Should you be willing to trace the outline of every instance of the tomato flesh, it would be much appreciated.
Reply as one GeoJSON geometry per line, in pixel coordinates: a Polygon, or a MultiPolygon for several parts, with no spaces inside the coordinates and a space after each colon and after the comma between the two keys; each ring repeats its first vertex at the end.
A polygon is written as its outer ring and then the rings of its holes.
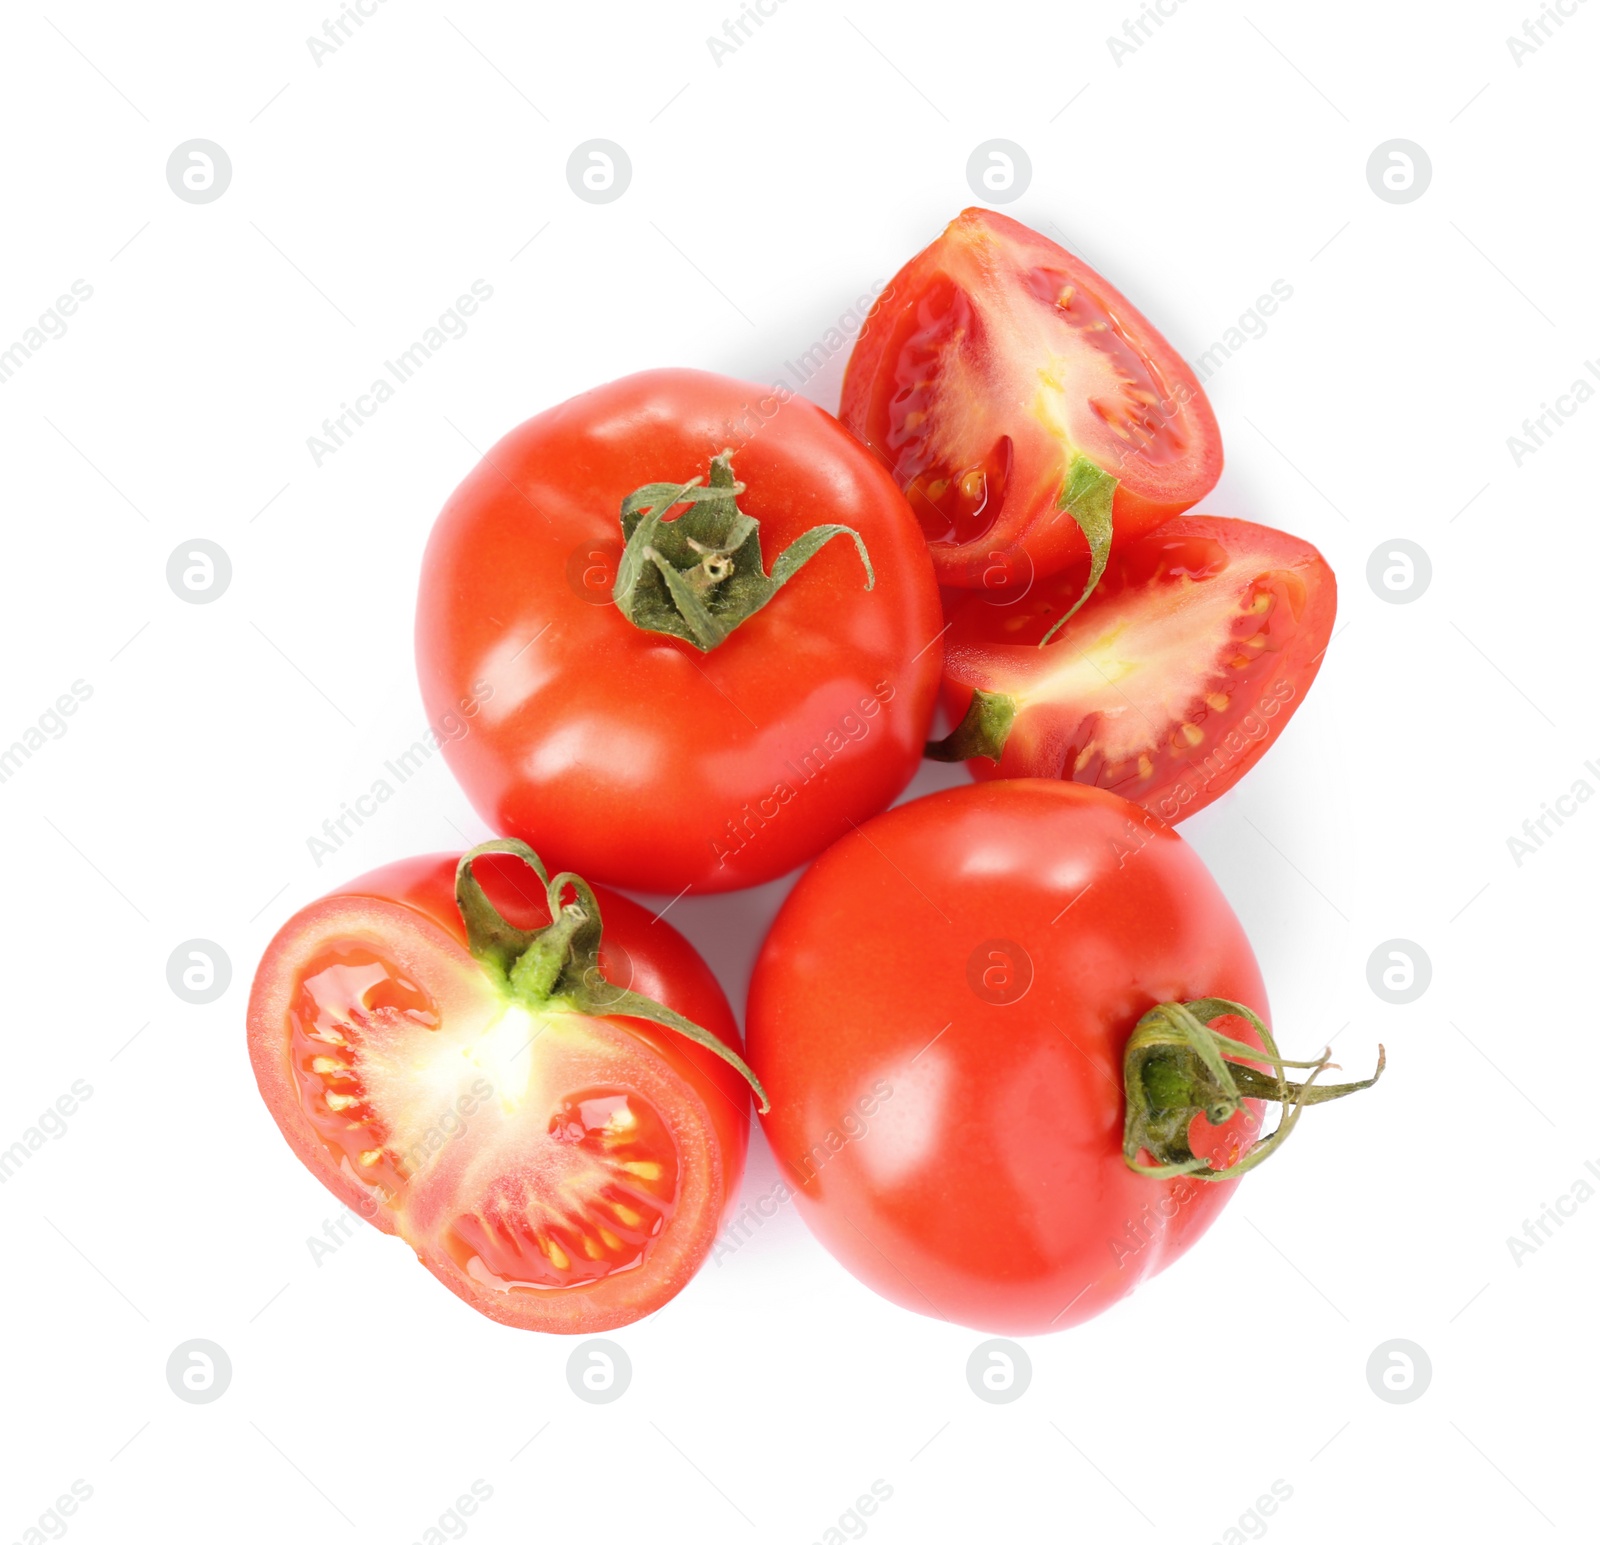
{"type": "Polygon", "coordinates": [[[1317,672],[1335,620],[1336,586],[1332,572],[1314,547],[1273,529],[1223,517],[1181,517],[1117,551],[1093,596],[1042,648],[1038,645],[1083,590],[1083,568],[1065,570],[1010,606],[976,596],[956,606],[947,640],[944,699],[955,721],[965,712],[975,689],[1005,694],[1016,707],[1000,761],[979,757],[968,762],[976,778],[1052,777],[1112,790],[1170,821],[1189,816],[1227,791],[1263,754],[1301,703],[1317,672]]]}
{"type": "Polygon", "coordinates": [[[1115,480],[1114,536],[1128,540],[1188,508],[1215,484],[1222,467],[1221,443],[1214,416],[1191,369],[1141,314],[1101,276],[1045,237],[993,211],[968,209],[895,277],[864,327],[846,371],[839,416],[857,435],[883,455],[922,524],[941,586],[999,588],[1051,574],[1088,552],[1086,539],[1060,504],[1074,461],[1081,457],[1115,480]]]}
{"type": "MultiPolygon", "coordinates": [[[[536,1010],[512,996],[469,955],[451,893],[455,860],[446,856],[389,867],[303,910],[280,931],[257,974],[251,1005],[251,1053],[263,1095],[292,1147],[331,1190],[385,1231],[400,1234],[444,1284],[489,1317],[526,1328],[590,1332],[647,1314],[681,1288],[707,1254],[741,1174],[749,1117],[744,1084],[725,1062],[676,1034],[645,1022],[579,1012],[553,1000],[536,1010]]],[[[737,1048],[737,1033],[715,978],[681,937],[621,896],[599,893],[607,934],[601,949],[601,970],[694,1020],[737,1048]]],[[[474,867],[502,914],[529,929],[549,920],[520,893],[514,867],[493,854],[474,867]]]]}

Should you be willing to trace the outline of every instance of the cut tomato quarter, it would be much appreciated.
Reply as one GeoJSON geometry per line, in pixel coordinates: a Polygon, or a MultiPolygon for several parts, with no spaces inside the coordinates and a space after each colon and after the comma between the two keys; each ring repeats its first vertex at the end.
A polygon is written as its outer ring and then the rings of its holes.
{"type": "Polygon", "coordinates": [[[1189,816],[1231,788],[1275,740],[1310,688],[1330,638],[1337,601],[1334,575],[1315,547],[1271,528],[1219,517],[1185,515],[1118,549],[1091,599],[1060,625],[1084,585],[1084,561],[1039,585],[1012,605],[980,593],[957,605],[946,638],[945,701],[957,728],[929,754],[944,760],[965,759],[979,779],[1025,777],[1065,779],[1114,791],[1170,822],[1189,816]]]}
{"type": "Polygon", "coordinates": [[[1091,588],[1115,538],[1131,539],[1189,508],[1216,484],[1222,468],[1222,445],[1214,415],[1192,370],[1144,316],[1100,275],[1052,241],[1002,214],[969,208],[896,275],[863,327],[845,373],[839,417],[888,464],[922,524],[941,586],[1012,590],[1089,555],[1091,588]]]}

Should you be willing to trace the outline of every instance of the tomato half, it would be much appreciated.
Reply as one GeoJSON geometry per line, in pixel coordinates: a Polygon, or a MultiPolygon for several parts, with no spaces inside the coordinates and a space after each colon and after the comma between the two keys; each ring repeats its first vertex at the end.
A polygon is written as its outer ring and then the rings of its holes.
{"type": "Polygon", "coordinates": [[[1100,275],[1052,241],[1004,215],[971,207],[897,274],[867,319],[845,374],[839,416],[891,469],[922,523],[941,585],[1007,589],[1050,574],[1090,552],[1102,559],[1113,538],[1133,538],[1190,507],[1216,484],[1222,469],[1222,445],[1214,414],[1192,370],[1144,316],[1100,275]]]}
{"type": "Polygon", "coordinates": [[[812,1230],[849,1271],[880,1294],[910,1309],[999,1334],[1031,1334],[1063,1328],[1099,1313],[1187,1250],[1214,1221],[1246,1169],[1280,1139],[1259,1137],[1261,1098],[1308,1103],[1362,1086],[1289,1088],[1272,1046],[1261,974],[1239,922],[1197,855],[1174,831],[1140,808],[1101,790],[1038,779],[960,786],[890,810],[829,850],[803,876],[780,912],[756,966],[746,1018],[749,1054],[772,1100],[762,1125],[812,1230]],[[1209,1037],[1235,1087],[1223,1099],[1198,1050],[1209,1037]]]}
{"type": "Polygon", "coordinates": [[[1193,814],[1231,788],[1264,754],[1304,699],[1320,667],[1335,619],[1337,582],[1316,548],[1279,530],[1227,518],[1185,515],[1118,549],[1090,599],[1041,648],[1041,642],[1083,590],[1086,560],[1042,583],[1012,605],[985,594],[969,596],[952,614],[945,660],[945,702],[957,731],[934,752],[943,759],[966,758],[975,778],[1052,777],[1111,789],[1171,822],[1193,814]]]}
{"type": "Polygon", "coordinates": [[[427,545],[415,633],[422,694],[454,774],[486,822],[595,879],[666,894],[740,888],[783,874],[889,803],[915,773],[937,696],[941,618],[930,562],[917,524],[892,480],[836,420],[803,399],[699,372],[669,369],[636,375],[584,394],[526,422],[497,444],[450,498],[427,545]]]}
{"type": "Polygon", "coordinates": [[[581,887],[578,899],[556,907],[521,857],[486,850],[466,867],[493,921],[468,935],[454,854],[414,858],[374,871],[302,909],[276,933],[255,976],[249,1007],[249,1049],[260,1092],[293,1151],[337,1198],[385,1232],[401,1235],[444,1286],[491,1319],[521,1328],[585,1334],[631,1322],[675,1296],[703,1262],[742,1175],[749,1123],[747,1085],[734,1065],[740,1037],[713,973],[681,935],[623,896],[581,887]],[[682,1018],[724,1047],[723,1055],[642,1014],[682,1018]],[[596,958],[569,949],[599,936],[598,908],[605,928],[596,958]]]}

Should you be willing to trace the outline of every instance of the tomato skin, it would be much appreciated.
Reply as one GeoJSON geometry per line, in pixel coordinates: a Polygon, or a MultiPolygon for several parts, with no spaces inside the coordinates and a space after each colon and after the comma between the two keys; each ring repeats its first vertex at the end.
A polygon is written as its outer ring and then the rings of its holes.
{"type": "Polygon", "coordinates": [[[424,561],[415,632],[422,696],[453,772],[482,817],[499,832],[524,838],[553,864],[595,880],[666,894],[748,887],[787,872],[891,801],[915,773],[937,696],[941,613],[921,532],[894,483],[839,423],[809,402],[701,372],[663,369],[615,381],[538,415],[504,437],[452,495],[434,528],[424,561]],[[835,537],[765,606],[710,652],[633,626],[610,601],[624,497],[647,483],[705,476],[709,458],[731,446],[734,474],[748,486],[740,507],[760,522],[765,566],[815,525],[840,522],[861,532],[877,576],[873,590],[849,537],[835,537]]]}
{"type": "Polygon", "coordinates": [[[1222,443],[1214,414],[1192,369],[1133,304],[1094,270],[1048,238],[995,211],[970,207],[898,272],[865,322],[846,369],[839,413],[843,422],[889,466],[930,531],[931,554],[940,586],[1007,591],[1048,576],[1089,552],[1083,532],[1057,506],[1076,450],[1118,481],[1113,502],[1114,541],[1131,540],[1189,508],[1216,484],[1222,469],[1222,443]],[[1034,281],[1043,276],[1076,294],[1127,345],[1120,356],[1141,373],[1131,387],[1154,399],[1147,407],[1129,404],[1136,419],[1114,434],[1092,407],[1121,390],[1116,373],[1090,352],[1087,370],[1074,362],[1055,372],[1071,336],[1050,322],[1034,281]],[[918,477],[930,456],[948,473],[982,461],[1004,482],[1004,497],[980,529],[959,521],[954,533],[942,533],[918,477]],[[929,311],[958,316],[950,325],[955,338],[926,346],[942,372],[960,366],[960,379],[918,410],[944,454],[904,427],[902,403],[911,387],[907,349],[939,328],[929,311]]]}
{"type": "MultiPolygon", "coordinates": [[[[687,1244],[665,1274],[644,1269],[618,1274],[586,1287],[529,1296],[486,1291],[449,1263],[419,1249],[419,1260],[447,1287],[480,1313],[510,1326],[576,1334],[614,1328],[651,1312],[680,1291],[709,1253],[719,1226],[736,1202],[748,1144],[750,1092],[731,1066],[691,1041],[644,1020],[616,1017],[603,1021],[633,1041],[658,1082],[678,1085],[705,1132],[712,1197],[702,1216],[686,1221],[687,1244]]],[[[305,1166],[347,1207],[387,1234],[398,1233],[390,1208],[338,1167],[306,1119],[287,1066],[286,992],[305,954],[303,940],[328,904],[345,897],[377,904],[362,924],[374,937],[396,937],[395,911],[458,944],[468,974],[481,970],[465,953],[466,932],[453,895],[458,854],[444,853],[403,859],[350,881],[291,916],[271,942],[255,975],[249,1007],[249,1052],[261,1094],[289,1145],[305,1166]]],[[[742,1044],[730,1007],[711,969],[682,935],[626,897],[595,886],[605,925],[599,966],[608,979],[675,1009],[738,1051],[742,1044]]],[[[473,872],[501,916],[519,928],[537,929],[550,921],[542,890],[519,859],[493,853],[477,860],[473,872]]]]}
{"type": "MultiPolygon", "coordinates": [[[[747,1014],[748,1052],[773,1101],[762,1125],[814,1234],[864,1284],[902,1306],[995,1334],[1038,1334],[1097,1315],[1188,1249],[1214,1220],[1238,1183],[1149,1178],[1129,1171],[1123,1157],[1122,1053],[1136,1022],[1155,1003],[1214,995],[1245,1003],[1268,1019],[1262,978],[1241,926],[1195,852],[1157,818],[1107,792],[1042,779],[953,788],[892,809],[833,847],[803,876],[780,912],[754,972],[747,1014]],[[1009,966],[988,959],[997,943],[1009,966]],[[872,1115],[856,1102],[873,1094],[872,1115]]],[[[1259,1113],[1251,1102],[1223,1128],[1195,1122],[1196,1152],[1219,1151],[1259,1130],[1259,1113]]]]}
{"type": "Polygon", "coordinates": [[[974,594],[950,609],[942,695],[952,724],[960,723],[976,688],[1015,695],[1020,705],[1000,758],[972,757],[966,765],[977,780],[1049,776],[1091,783],[1134,801],[1169,823],[1186,819],[1227,792],[1261,759],[1301,704],[1318,673],[1336,619],[1337,583],[1330,567],[1312,544],[1272,528],[1223,517],[1188,515],[1169,521],[1141,538],[1120,544],[1096,592],[1042,650],[1037,642],[1081,595],[1087,563],[1074,565],[1013,602],[974,594]],[[1101,648],[1125,675],[1085,664],[1077,688],[1050,686],[1056,662],[1092,661],[1101,648]],[[1095,754],[1106,735],[1129,740],[1118,757],[1095,754]],[[1155,658],[1140,658],[1139,630],[1155,658]],[[1194,604],[1215,590],[1214,608],[1194,604]]]}

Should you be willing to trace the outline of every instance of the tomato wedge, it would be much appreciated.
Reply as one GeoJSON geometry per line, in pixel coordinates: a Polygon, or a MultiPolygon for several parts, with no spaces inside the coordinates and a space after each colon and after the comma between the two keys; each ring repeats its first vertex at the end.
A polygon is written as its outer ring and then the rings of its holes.
{"type": "Polygon", "coordinates": [[[1216,484],[1222,468],[1222,444],[1214,415],[1192,370],[1141,313],[1100,275],[1052,241],[1003,215],[972,207],[896,275],[863,327],[845,374],[839,417],[886,462],[920,518],[941,586],[1009,588],[1055,573],[1084,554],[1102,564],[1113,537],[1132,538],[1189,508],[1216,484]]]}
{"type": "Polygon", "coordinates": [[[1043,643],[1083,588],[1087,559],[1041,584],[1010,606],[976,594],[956,607],[947,636],[944,700],[958,729],[929,751],[938,760],[966,759],[975,778],[1051,777],[1110,789],[1171,823],[1192,814],[1225,793],[1262,756],[1304,699],[1326,651],[1336,612],[1336,581],[1328,565],[1312,545],[1272,528],[1220,517],[1185,515],[1117,550],[1091,599],[1043,643]]]}
{"type": "Polygon", "coordinates": [[[409,1244],[429,1271],[481,1314],[519,1328],[584,1334],[625,1324],[659,1307],[683,1287],[705,1258],[742,1174],[749,1124],[748,1092],[736,1025],[715,976],[682,936],[621,895],[595,891],[571,874],[550,879],[529,848],[508,839],[467,853],[410,859],[373,872],[302,909],[277,932],[257,972],[249,1006],[249,1052],[263,1098],[296,1155],[348,1207],[409,1244]]]}

